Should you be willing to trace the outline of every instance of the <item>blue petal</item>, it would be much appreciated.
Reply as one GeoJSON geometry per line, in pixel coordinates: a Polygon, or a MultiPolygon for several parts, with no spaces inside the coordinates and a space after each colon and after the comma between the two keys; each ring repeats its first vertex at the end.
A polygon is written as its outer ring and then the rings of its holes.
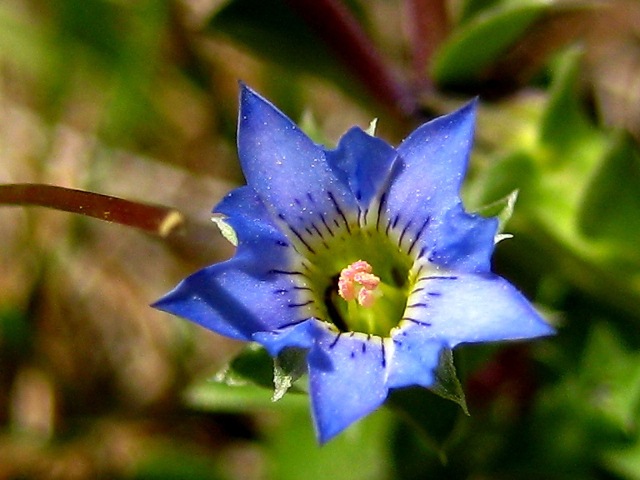
{"type": "Polygon", "coordinates": [[[425,329],[413,328],[411,329],[401,329],[398,333],[393,335],[393,355],[389,365],[389,376],[387,382],[388,388],[398,388],[416,385],[427,387],[433,386],[435,379],[434,374],[439,362],[440,354],[445,342],[432,338],[425,329]]]}
{"type": "Polygon", "coordinates": [[[241,92],[240,112],[238,132],[238,148],[240,160],[247,182],[257,193],[273,216],[289,228],[295,241],[302,244],[313,253],[308,237],[334,219],[343,225],[350,221],[349,215],[356,211],[356,201],[347,184],[331,169],[326,160],[324,150],[310,140],[293,122],[266,100],[244,85],[241,92]]]}
{"type": "Polygon", "coordinates": [[[329,440],[357,420],[370,413],[382,404],[387,396],[388,390],[385,385],[386,354],[380,337],[370,337],[370,341],[362,334],[337,334],[319,327],[318,338],[308,357],[310,391],[314,420],[319,440],[322,444],[329,440]]]}
{"type": "Polygon", "coordinates": [[[438,212],[446,210],[458,202],[458,194],[466,171],[473,139],[476,103],[475,101],[452,113],[439,117],[423,125],[410,134],[397,149],[402,165],[402,170],[393,183],[389,198],[389,206],[402,206],[413,209],[425,202],[429,204],[431,210],[438,212]]]}
{"type": "Polygon", "coordinates": [[[214,209],[214,213],[219,213],[225,215],[225,222],[233,228],[238,238],[238,249],[236,256],[242,252],[249,258],[256,256],[255,262],[269,267],[267,268],[283,267],[290,263],[290,257],[292,253],[287,247],[291,246],[287,238],[274,223],[272,217],[255,191],[250,186],[244,186],[234,190],[225,196],[221,202],[214,209]],[[271,255],[265,256],[261,248],[269,247],[271,255]]]}
{"type": "Polygon", "coordinates": [[[288,326],[277,330],[260,332],[253,334],[253,339],[264,346],[271,356],[275,357],[283,349],[288,347],[307,348],[311,347],[315,339],[316,328],[313,323],[317,320],[311,318],[306,321],[288,326]]]}
{"type": "Polygon", "coordinates": [[[421,322],[405,326],[407,336],[418,335],[427,338],[442,339],[450,347],[463,343],[469,343],[525,339],[551,335],[554,331],[539,315],[521,293],[504,279],[492,274],[455,274],[451,276],[429,277],[418,282],[419,293],[411,294],[405,316],[421,322]]]}
{"type": "Polygon", "coordinates": [[[431,257],[432,262],[442,266],[468,272],[481,272],[490,270],[490,260],[497,223],[494,219],[487,219],[464,212],[459,196],[459,190],[466,171],[473,135],[475,116],[475,101],[457,111],[438,118],[419,127],[398,147],[398,156],[383,211],[387,217],[387,224],[397,225],[403,233],[404,249],[431,257]]]}
{"type": "Polygon", "coordinates": [[[277,329],[300,322],[309,317],[304,306],[300,306],[299,293],[295,286],[295,272],[291,265],[295,254],[280,230],[271,223],[264,207],[253,190],[247,186],[232,191],[218,206],[216,210],[229,216],[228,223],[236,229],[239,240],[237,252],[232,259],[203,269],[185,279],[171,292],[154,304],[156,308],[186,318],[223,335],[238,339],[249,340],[254,332],[277,329]]]}
{"type": "Polygon", "coordinates": [[[327,160],[334,170],[345,176],[343,181],[347,183],[361,208],[365,210],[369,207],[373,198],[380,196],[382,188],[386,186],[391,169],[398,153],[389,145],[381,139],[371,136],[355,126],[343,136],[335,150],[326,151],[327,160]]]}
{"type": "Polygon", "coordinates": [[[489,272],[491,268],[491,258],[495,245],[495,237],[499,223],[498,218],[484,218],[476,214],[470,214],[464,211],[463,206],[459,203],[443,214],[441,220],[433,222],[433,227],[416,242],[416,250],[424,248],[429,261],[432,263],[453,271],[481,273],[489,272]]]}

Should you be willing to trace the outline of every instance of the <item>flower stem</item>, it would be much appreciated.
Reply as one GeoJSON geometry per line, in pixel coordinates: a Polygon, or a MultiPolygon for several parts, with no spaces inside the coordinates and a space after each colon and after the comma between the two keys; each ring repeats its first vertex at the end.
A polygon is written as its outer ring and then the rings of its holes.
{"type": "Polygon", "coordinates": [[[0,186],[0,206],[40,206],[73,213],[81,214],[109,222],[117,223],[141,229],[149,233],[165,238],[182,226],[185,220],[182,214],[174,209],[137,202],[97,193],[44,184],[6,184],[0,186]]]}
{"type": "Polygon", "coordinates": [[[411,45],[414,80],[419,92],[430,91],[433,87],[432,82],[428,74],[428,68],[432,57],[437,48],[447,36],[449,28],[445,0],[406,0],[407,16],[409,20],[408,26],[411,45]]]}
{"type": "Polygon", "coordinates": [[[317,33],[343,64],[380,102],[388,107],[402,118],[406,118],[412,115],[416,109],[416,103],[415,98],[406,86],[399,82],[389,64],[375,47],[373,43],[352,13],[338,0],[287,0],[287,4],[317,33]]]}

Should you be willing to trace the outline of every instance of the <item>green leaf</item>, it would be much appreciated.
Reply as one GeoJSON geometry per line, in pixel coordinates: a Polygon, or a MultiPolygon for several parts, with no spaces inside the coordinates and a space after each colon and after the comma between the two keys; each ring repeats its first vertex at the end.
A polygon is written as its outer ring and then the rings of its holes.
{"type": "Polygon", "coordinates": [[[219,465],[212,456],[207,455],[204,450],[185,443],[184,438],[170,443],[156,442],[154,438],[148,440],[140,453],[141,459],[130,467],[131,473],[125,477],[131,480],[215,480],[227,478],[218,473],[219,465]]]}
{"type": "MultiPolygon", "coordinates": [[[[387,410],[381,409],[360,420],[326,444],[319,447],[313,429],[308,408],[299,408],[278,413],[270,428],[265,431],[265,445],[270,462],[270,478],[281,480],[363,480],[383,480],[389,478],[388,471],[390,442],[389,441],[389,429],[392,417],[387,410]]],[[[288,395],[284,400],[292,396],[288,395]]]]}
{"type": "Polygon", "coordinates": [[[615,447],[603,455],[605,463],[610,471],[614,472],[618,476],[614,477],[629,480],[640,480],[640,441],[637,440],[634,444],[626,448],[615,447]]]}
{"type": "Polygon", "coordinates": [[[549,7],[549,3],[545,0],[533,0],[522,2],[503,4],[482,13],[456,30],[438,51],[431,66],[431,74],[437,83],[447,85],[457,85],[466,83],[479,77],[484,69],[489,66],[521,36],[523,32],[535,22],[549,7]]]}
{"type": "Polygon", "coordinates": [[[633,351],[628,351],[618,335],[608,324],[602,323],[595,325],[592,329],[584,356],[580,376],[581,389],[585,392],[581,397],[606,423],[622,433],[636,432],[639,426],[637,413],[640,406],[640,353],[633,351]]]}
{"type": "Polygon", "coordinates": [[[390,409],[400,417],[418,438],[423,447],[435,453],[441,463],[446,463],[447,459],[446,452],[446,447],[462,414],[460,408],[445,397],[437,395],[432,391],[419,387],[401,389],[391,392],[386,404],[390,409]]]}
{"type": "Polygon", "coordinates": [[[622,250],[623,256],[636,265],[640,264],[640,254],[638,250],[638,240],[640,236],[640,154],[635,143],[627,135],[620,133],[613,141],[587,187],[580,208],[578,221],[583,232],[592,239],[604,242],[614,248],[622,250]]]}
{"type": "Polygon", "coordinates": [[[463,23],[471,19],[483,11],[499,5],[502,2],[499,0],[463,0],[460,5],[459,15],[459,23],[463,23]]]}
{"type": "Polygon", "coordinates": [[[183,392],[183,402],[191,408],[204,411],[230,413],[251,413],[257,410],[286,410],[292,408],[302,408],[308,404],[308,396],[301,394],[289,394],[276,403],[272,399],[272,395],[269,390],[253,384],[231,385],[214,380],[204,381],[192,385],[183,392]]]}
{"type": "Polygon", "coordinates": [[[559,154],[560,159],[572,162],[571,150],[586,148],[591,144],[591,139],[598,136],[584,109],[578,86],[578,77],[580,71],[582,52],[579,48],[573,48],[561,55],[556,64],[557,72],[554,78],[550,92],[550,96],[543,114],[540,127],[540,143],[545,147],[555,149],[559,154]]]}

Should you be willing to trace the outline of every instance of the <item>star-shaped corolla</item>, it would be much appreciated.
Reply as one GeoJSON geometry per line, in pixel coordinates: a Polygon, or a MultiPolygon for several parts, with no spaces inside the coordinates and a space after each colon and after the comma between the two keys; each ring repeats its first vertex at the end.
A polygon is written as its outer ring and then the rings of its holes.
{"type": "Polygon", "coordinates": [[[274,356],[288,347],[305,348],[314,423],[320,442],[325,442],[384,403],[390,389],[415,385],[432,387],[441,350],[465,343],[526,339],[554,333],[513,285],[489,271],[498,221],[465,212],[458,193],[467,166],[474,128],[475,102],[421,126],[396,148],[354,126],[341,139],[336,149],[330,150],[316,144],[272,104],[244,85],[241,91],[238,136],[239,159],[248,184],[229,193],[214,210],[235,231],[238,240],[237,251],[231,260],[204,268],[183,281],[154,306],[232,338],[259,342],[274,356]]]}

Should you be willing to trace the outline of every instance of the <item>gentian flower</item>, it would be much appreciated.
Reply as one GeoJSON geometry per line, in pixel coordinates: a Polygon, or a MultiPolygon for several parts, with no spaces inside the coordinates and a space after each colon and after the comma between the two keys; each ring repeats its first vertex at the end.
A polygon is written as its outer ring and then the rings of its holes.
{"type": "Polygon", "coordinates": [[[230,192],[215,208],[213,213],[237,234],[237,250],[232,259],[203,269],[184,280],[154,306],[193,321],[220,334],[237,339],[261,343],[273,357],[291,346],[305,351],[313,416],[318,438],[323,443],[383,404],[390,390],[415,385],[432,387],[441,351],[459,344],[533,338],[554,333],[513,285],[491,272],[490,263],[499,221],[465,212],[458,193],[467,166],[474,128],[475,102],[421,126],[396,148],[356,127],[349,130],[332,150],[316,144],[272,104],[244,85],[241,91],[238,136],[239,159],[248,184],[230,192]]]}

